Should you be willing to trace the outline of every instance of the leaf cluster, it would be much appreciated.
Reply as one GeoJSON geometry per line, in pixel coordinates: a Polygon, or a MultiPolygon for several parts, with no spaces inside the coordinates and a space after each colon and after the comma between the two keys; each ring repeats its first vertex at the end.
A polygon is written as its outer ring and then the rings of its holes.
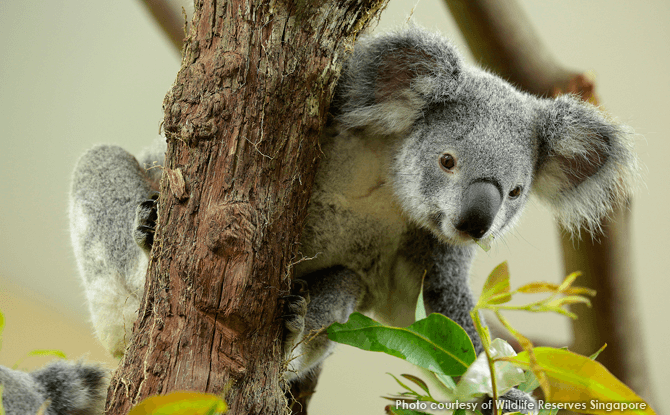
{"type": "MultiPolygon", "coordinates": [[[[353,313],[346,324],[335,323],[328,328],[328,335],[331,340],[370,351],[381,352],[404,359],[426,370],[440,389],[455,401],[468,401],[484,395],[492,396],[495,404],[499,397],[514,387],[528,393],[540,387],[547,403],[560,403],[615,402],[636,404],[637,408],[629,411],[638,414],[655,414],[651,407],[613,375],[595,359],[605,346],[588,358],[563,349],[533,346],[530,340],[517,331],[502,314],[502,310],[521,310],[533,312],[553,312],[572,318],[577,316],[565,307],[574,304],[591,304],[589,298],[596,294],[593,290],[573,285],[580,273],[572,273],[560,284],[537,282],[524,285],[512,291],[510,287],[508,265],[505,261],[491,272],[471,315],[486,352],[475,358],[474,348],[466,332],[457,324],[441,314],[426,315],[422,295],[418,299],[415,323],[405,329],[384,325],[359,313],[353,313]],[[479,311],[487,309],[493,312],[503,325],[518,341],[525,350],[517,355],[509,344],[501,339],[492,340],[488,329],[481,320],[479,311]],[[510,301],[516,294],[547,294],[545,298],[522,305],[511,305],[510,301]],[[452,376],[461,376],[456,383],[452,376]]],[[[403,380],[391,375],[404,390],[388,400],[408,402],[438,402],[425,381],[413,375],[402,374],[403,380]]],[[[387,406],[385,411],[389,414],[418,415],[424,412],[387,406]]],[[[606,414],[605,410],[587,405],[579,411],[591,414],[606,414]]],[[[540,415],[555,415],[559,410],[550,406],[536,412],[540,415]]],[[[466,411],[459,409],[453,414],[462,415],[466,411]]]]}

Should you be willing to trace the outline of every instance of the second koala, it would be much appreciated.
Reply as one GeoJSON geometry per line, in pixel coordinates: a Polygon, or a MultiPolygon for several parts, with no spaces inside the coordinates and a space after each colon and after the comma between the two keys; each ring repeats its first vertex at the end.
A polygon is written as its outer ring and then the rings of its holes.
{"type": "MultiPolygon", "coordinates": [[[[344,322],[354,310],[372,314],[388,323],[409,325],[424,272],[425,278],[424,298],[429,312],[440,312],[464,326],[479,353],[482,347],[469,316],[473,303],[467,279],[476,247],[473,241],[500,236],[514,225],[532,192],[552,207],[559,221],[572,230],[583,224],[591,228],[629,193],[638,166],[628,130],[607,120],[598,109],[575,98],[541,99],[518,91],[503,80],[476,67],[465,65],[453,46],[442,37],[414,27],[406,30],[360,40],[344,68],[331,109],[332,120],[321,138],[323,157],[317,174],[302,238],[301,251],[305,257],[315,257],[296,266],[296,277],[307,282],[310,299],[305,316],[297,314],[287,319],[287,352],[306,335],[336,321],[344,322]]],[[[121,355],[142,295],[154,214],[152,202],[144,202],[155,185],[157,168],[147,172],[131,155],[116,146],[98,146],[82,156],[75,170],[71,202],[72,237],[96,332],[113,354],[121,355]]],[[[293,349],[287,380],[294,380],[320,365],[333,347],[324,334],[293,349]]],[[[143,156],[142,163],[163,162],[163,149],[156,147],[143,156]]],[[[300,303],[292,304],[294,312],[300,309],[300,303]]]]}

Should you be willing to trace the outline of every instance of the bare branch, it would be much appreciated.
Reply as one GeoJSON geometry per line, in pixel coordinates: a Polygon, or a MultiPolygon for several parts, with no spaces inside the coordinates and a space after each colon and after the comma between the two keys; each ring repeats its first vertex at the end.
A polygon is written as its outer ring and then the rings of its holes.
{"type": "Polygon", "coordinates": [[[181,51],[185,35],[185,17],[182,10],[183,5],[181,1],[177,0],[142,0],[142,2],[174,46],[177,51],[181,51]]]}

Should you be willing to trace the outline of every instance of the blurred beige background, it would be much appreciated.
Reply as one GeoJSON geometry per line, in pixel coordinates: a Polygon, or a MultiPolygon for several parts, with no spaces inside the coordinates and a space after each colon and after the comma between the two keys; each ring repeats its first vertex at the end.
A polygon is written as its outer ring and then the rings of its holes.
{"type": "MultiPolygon", "coordinates": [[[[11,366],[32,349],[61,349],[71,358],[86,357],[113,367],[114,363],[90,333],[83,296],[69,242],[67,208],[70,173],[78,156],[94,143],[117,143],[136,153],[157,134],[162,115],[161,104],[178,71],[181,60],[138,1],[92,2],[69,0],[37,2],[2,0],[0,4],[0,199],[0,309],[7,319],[0,354],[0,364],[11,366]]],[[[670,340],[669,312],[670,270],[668,203],[670,112],[670,2],[662,0],[559,0],[543,1],[521,0],[522,5],[554,55],[569,68],[595,71],[600,98],[609,111],[638,131],[637,149],[645,166],[645,185],[638,191],[633,205],[636,288],[646,355],[649,361],[657,411],[670,405],[668,374],[670,363],[666,348],[670,340]]],[[[402,361],[341,346],[327,362],[311,409],[317,414],[356,413],[381,413],[385,402],[378,396],[400,391],[386,372],[398,374],[411,370],[402,361]]],[[[559,281],[562,277],[557,235],[547,210],[532,201],[521,224],[489,253],[480,252],[473,272],[473,288],[478,291],[489,271],[502,260],[509,260],[513,285],[536,279],[559,281]]],[[[377,29],[382,30],[402,24],[414,7],[414,21],[451,37],[468,54],[460,34],[440,0],[403,1],[392,0],[377,29]]],[[[515,315],[509,317],[528,334],[566,344],[570,342],[569,323],[562,317],[515,315]]],[[[27,369],[44,364],[45,358],[30,358],[21,365],[27,369]]]]}

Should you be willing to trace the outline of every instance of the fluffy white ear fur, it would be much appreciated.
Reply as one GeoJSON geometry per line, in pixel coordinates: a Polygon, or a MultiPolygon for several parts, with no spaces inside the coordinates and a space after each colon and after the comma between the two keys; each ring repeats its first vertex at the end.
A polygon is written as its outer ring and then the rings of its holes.
{"type": "Polygon", "coordinates": [[[368,128],[372,133],[385,135],[401,133],[411,127],[427,105],[435,101],[445,101],[458,89],[459,79],[462,67],[461,59],[454,47],[446,40],[440,36],[432,34],[418,28],[411,28],[400,32],[393,32],[365,39],[358,42],[352,56],[347,62],[339,81],[334,105],[340,125],[346,128],[368,128]]]}
{"type": "Polygon", "coordinates": [[[633,149],[633,131],[628,127],[620,125],[609,119],[597,108],[572,96],[562,96],[554,100],[540,100],[540,114],[538,118],[539,154],[533,186],[534,193],[551,206],[560,224],[574,234],[582,226],[592,231],[599,231],[601,218],[608,215],[614,207],[625,202],[632,191],[639,175],[639,163],[633,149]]]}

